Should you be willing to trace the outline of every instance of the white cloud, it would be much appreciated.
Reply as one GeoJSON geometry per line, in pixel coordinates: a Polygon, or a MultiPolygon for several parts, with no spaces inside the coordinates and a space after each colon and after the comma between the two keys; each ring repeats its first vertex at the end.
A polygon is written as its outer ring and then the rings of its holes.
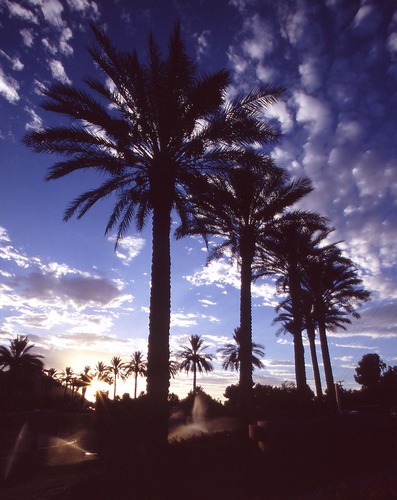
{"type": "MultiPolygon", "coordinates": [[[[123,238],[119,240],[116,252],[116,256],[121,259],[123,264],[128,265],[134,258],[138,256],[145,246],[146,242],[144,238],[137,236],[129,236],[123,238]]],[[[114,242],[116,241],[116,237],[112,236],[107,240],[114,242]]]]}
{"type": "Polygon", "coordinates": [[[197,55],[200,60],[201,55],[205,54],[207,52],[209,45],[208,39],[211,33],[207,30],[205,30],[199,35],[196,34],[197,40],[197,55]]]}
{"type": "Polygon", "coordinates": [[[18,93],[19,87],[19,83],[13,78],[4,74],[0,67],[0,94],[10,103],[14,104],[19,101],[20,97],[18,93]]]}
{"type": "Polygon", "coordinates": [[[39,0],[38,2],[41,9],[44,17],[46,21],[47,21],[52,25],[58,28],[63,27],[64,23],[62,19],[63,5],[59,0],[39,0]]]}
{"type": "Polygon", "coordinates": [[[32,47],[33,45],[34,38],[34,34],[32,29],[24,28],[20,30],[20,33],[22,37],[24,45],[28,47],[32,47]]]}
{"type": "Polygon", "coordinates": [[[66,0],[70,8],[78,12],[85,17],[90,17],[93,19],[97,19],[99,15],[99,10],[97,2],[86,0],[66,0]]]}
{"type": "Polygon", "coordinates": [[[25,130],[41,130],[42,128],[42,120],[33,109],[26,106],[24,109],[30,116],[30,120],[25,126],[25,130]]]}
{"type": "Polygon", "coordinates": [[[60,81],[65,84],[72,84],[71,80],[67,77],[65,70],[60,60],[52,59],[49,63],[50,68],[53,78],[60,81]]]}
{"type": "Polygon", "coordinates": [[[35,24],[38,24],[38,20],[35,14],[30,10],[22,6],[18,3],[7,1],[5,3],[7,6],[11,15],[19,18],[23,20],[31,22],[35,24]]]}

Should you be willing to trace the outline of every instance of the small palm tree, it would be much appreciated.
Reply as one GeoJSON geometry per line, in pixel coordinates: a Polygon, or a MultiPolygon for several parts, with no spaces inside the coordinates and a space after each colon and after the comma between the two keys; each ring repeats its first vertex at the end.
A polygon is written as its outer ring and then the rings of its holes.
{"type": "Polygon", "coordinates": [[[64,399],[66,398],[67,390],[70,385],[71,388],[73,383],[74,377],[74,373],[73,369],[69,366],[67,367],[66,367],[64,371],[61,372],[61,380],[65,386],[64,391],[64,399]]]}
{"type": "MultiPolygon", "coordinates": [[[[231,371],[236,370],[237,372],[240,368],[240,356],[241,334],[241,328],[239,327],[234,329],[233,337],[234,343],[228,343],[223,347],[218,349],[218,351],[221,355],[222,359],[222,367],[226,370],[230,369],[231,371]]],[[[251,358],[252,362],[252,366],[260,369],[264,367],[264,366],[260,358],[264,356],[264,346],[256,343],[252,342],[252,353],[251,358]]]]}
{"type": "Polygon", "coordinates": [[[113,381],[114,391],[113,397],[115,400],[116,396],[116,391],[117,379],[122,378],[120,379],[125,380],[126,376],[125,372],[126,368],[126,363],[122,362],[121,358],[117,356],[115,356],[111,359],[109,367],[108,365],[109,374],[113,381]]]}
{"type": "Polygon", "coordinates": [[[86,365],[83,370],[83,371],[80,375],[79,380],[79,384],[82,388],[82,395],[83,401],[84,401],[87,389],[91,384],[94,377],[91,371],[91,367],[88,365],[86,365]]]}
{"type": "Polygon", "coordinates": [[[0,369],[7,373],[8,383],[8,388],[12,391],[19,391],[29,384],[32,378],[43,371],[43,366],[42,356],[38,354],[34,354],[30,351],[34,348],[34,344],[31,344],[27,336],[18,335],[15,339],[11,340],[9,347],[4,346],[0,346],[0,369]]]}
{"type": "Polygon", "coordinates": [[[147,362],[144,360],[142,352],[136,350],[131,356],[130,361],[125,365],[126,369],[126,375],[127,377],[132,374],[134,374],[134,397],[136,400],[137,394],[137,380],[139,375],[146,376],[147,372],[147,362]]]}
{"type": "Polygon", "coordinates": [[[213,366],[211,362],[214,356],[210,354],[203,353],[202,351],[208,347],[203,346],[203,339],[198,335],[191,335],[189,339],[189,345],[184,347],[183,350],[177,353],[177,357],[181,360],[179,366],[180,371],[184,370],[188,373],[189,371],[193,372],[193,394],[196,394],[196,383],[197,371],[201,372],[210,372],[213,370],[213,366]]]}

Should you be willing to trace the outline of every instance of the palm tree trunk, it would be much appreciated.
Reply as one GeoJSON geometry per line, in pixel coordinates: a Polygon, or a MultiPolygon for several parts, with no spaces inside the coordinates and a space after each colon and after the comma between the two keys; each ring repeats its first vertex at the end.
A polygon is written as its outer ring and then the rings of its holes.
{"type": "Polygon", "coordinates": [[[139,373],[135,372],[134,390],[134,399],[136,399],[137,395],[137,380],[138,374],[139,373]]]}
{"type": "Polygon", "coordinates": [[[115,400],[116,396],[116,380],[117,378],[115,374],[114,385],[114,395],[113,399],[115,400]]]}
{"type": "Polygon", "coordinates": [[[152,234],[152,260],[150,305],[147,372],[147,393],[152,405],[153,419],[152,439],[154,446],[166,444],[168,432],[168,410],[167,401],[169,385],[169,339],[171,296],[171,267],[170,244],[171,214],[172,203],[164,201],[165,194],[159,190],[158,196],[162,195],[162,198],[157,199],[153,209],[152,234]]]}
{"type": "Polygon", "coordinates": [[[300,287],[299,280],[296,276],[294,270],[291,270],[289,274],[289,289],[291,298],[293,321],[293,326],[292,324],[293,331],[294,353],[296,384],[298,391],[306,393],[307,385],[304,350],[302,335],[302,316],[300,302],[300,287]]]}
{"type": "Polygon", "coordinates": [[[240,347],[240,382],[239,382],[241,393],[241,412],[242,424],[248,429],[249,420],[252,408],[252,389],[253,385],[252,370],[252,315],[251,292],[252,270],[251,268],[253,256],[252,246],[247,241],[245,246],[242,242],[240,252],[241,262],[240,319],[241,338],[240,347]]]}
{"type": "Polygon", "coordinates": [[[331,412],[337,412],[337,403],[335,386],[330,355],[329,350],[326,334],[325,320],[321,315],[318,321],[319,329],[319,335],[321,348],[327,389],[327,394],[330,402],[331,412]]]}
{"type": "Polygon", "coordinates": [[[316,396],[320,399],[323,395],[322,390],[321,379],[318,362],[318,360],[315,342],[315,331],[312,319],[308,314],[306,317],[306,325],[309,343],[312,362],[313,371],[316,391],[316,396]]]}
{"type": "Polygon", "coordinates": [[[197,378],[197,370],[196,363],[194,363],[193,366],[193,392],[194,396],[196,394],[197,378]]]}

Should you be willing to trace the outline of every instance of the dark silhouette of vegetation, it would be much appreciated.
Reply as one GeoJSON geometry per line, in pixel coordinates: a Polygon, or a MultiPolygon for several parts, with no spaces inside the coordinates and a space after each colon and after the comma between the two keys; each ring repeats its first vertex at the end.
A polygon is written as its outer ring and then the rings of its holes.
{"type": "MultiPolygon", "coordinates": [[[[241,329],[242,328],[238,327],[234,329],[233,337],[234,343],[228,343],[223,347],[218,349],[218,351],[221,355],[222,361],[222,368],[226,370],[230,369],[232,371],[234,370],[239,371],[240,367],[241,335],[241,329]]],[[[264,366],[261,360],[265,355],[264,350],[264,346],[252,342],[252,351],[251,358],[252,366],[260,369],[264,367],[264,366]]]]}
{"type": "Polygon", "coordinates": [[[137,396],[137,381],[139,375],[146,376],[147,372],[147,362],[144,360],[142,352],[136,350],[131,356],[130,361],[126,365],[126,375],[127,377],[132,374],[134,375],[134,398],[138,397],[137,396]]]}
{"type": "Polygon", "coordinates": [[[205,372],[209,372],[213,370],[213,366],[211,362],[214,356],[203,352],[208,347],[203,345],[204,341],[201,336],[195,335],[191,335],[189,338],[189,345],[183,347],[183,349],[177,353],[177,356],[180,361],[179,364],[179,371],[193,372],[193,393],[196,393],[197,370],[200,373],[205,372]]]}
{"type": "Polygon", "coordinates": [[[242,403],[242,415],[243,425],[247,425],[253,383],[252,376],[252,322],[251,285],[253,278],[253,264],[260,248],[260,244],[276,219],[289,207],[298,201],[312,190],[309,179],[303,178],[291,182],[287,173],[275,166],[269,157],[257,155],[227,172],[224,177],[208,177],[209,185],[191,205],[189,217],[177,232],[177,236],[189,234],[201,234],[205,240],[208,247],[208,236],[220,236],[224,241],[210,249],[209,259],[218,258],[229,250],[233,259],[237,261],[240,271],[240,368],[239,373],[240,383],[244,396],[242,403]]]}
{"type": "Polygon", "coordinates": [[[27,336],[19,335],[10,341],[9,346],[0,346],[0,371],[4,373],[4,389],[6,404],[14,404],[23,403],[24,394],[31,389],[33,383],[43,372],[44,365],[42,360],[44,356],[30,352],[35,346],[31,344],[27,336]]]}
{"type": "Polygon", "coordinates": [[[354,377],[355,381],[366,389],[372,389],[378,386],[386,369],[386,364],[381,360],[380,356],[376,353],[370,353],[363,356],[355,370],[356,374],[354,377]]]}
{"type": "Polygon", "coordinates": [[[90,48],[89,53],[112,85],[104,84],[96,78],[85,78],[89,91],[81,90],[68,84],[55,84],[43,90],[46,99],[41,106],[45,109],[71,118],[72,125],[49,127],[25,134],[24,143],[36,152],[62,154],[66,159],[55,164],[48,173],[47,179],[59,179],[81,169],[91,169],[105,176],[103,184],[82,194],[74,200],[65,212],[66,221],[75,214],[80,218],[100,200],[115,193],[117,201],[106,227],[106,233],[117,226],[117,243],[126,233],[132,221],[140,231],[152,215],[152,260],[148,352],[147,392],[157,409],[159,440],[166,440],[166,404],[169,382],[169,340],[171,288],[171,265],[170,246],[171,214],[174,208],[183,221],[186,213],[186,204],[210,171],[221,172],[254,156],[253,151],[247,151],[247,145],[276,139],[278,134],[262,120],[263,107],[276,101],[282,93],[282,88],[264,87],[227,102],[228,74],[224,71],[204,76],[198,74],[196,63],[187,55],[178,25],[170,37],[168,56],[164,57],[154,39],[150,36],[144,64],[140,61],[136,52],[124,52],[116,49],[99,26],[91,26],[99,48],[90,48]]]}

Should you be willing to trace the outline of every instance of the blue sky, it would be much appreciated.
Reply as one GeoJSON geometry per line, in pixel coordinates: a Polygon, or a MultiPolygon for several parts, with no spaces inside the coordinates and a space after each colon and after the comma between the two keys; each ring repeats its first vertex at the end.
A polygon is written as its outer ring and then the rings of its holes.
{"type": "MultiPolygon", "coordinates": [[[[69,201],[85,190],[98,184],[99,179],[90,173],[48,183],[43,180],[54,158],[34,154],[20,143],[25,131],[60,122],[60,118],[44,112],[39,106],[41,88],[57,80],[83,86],[82,79],[97,72],[85,48],[94,41],[88,26],[92,19],[105,27],[114,43],[122,48],[135,48],[142,54],[150,31],[164,48],[174,23],[179,20],[188,49],[204,72],[227,68],[231,75],[233,92],[271,83],[287,88],[282,101],[268,109],[266,117],[283,131],[283,140],[271,151],[277,163],[296,176],[309,175],[315,189],[300,205],[328,217],[335,230],[333,241],[343,240],[346,251],[358,266],[366,288],[372,292],[372,300],[360,310],[362,317],[346,330],[328,333],[335,378],[348,387],[354,387],[354,369],[364,353],[377,352],[387,364],[397,365],[396,258],[397,140],[397,5],[387,1],[298,0],[294,1],[249,0],[181,1],[0,0],[0,343],[6,343],[17,334],[27,334],[45,357],[45,364],[61,370],[70,365],[76,371],[117,354],[126,360],[136,349],[146,352],[147,343],[151,245],[150,226],[140,235],[132,228],[115,253],[113,236],[103,236],[113,200],[107,200],[78,221],[62,222],[62,214],[69,201]]],[[[206,265],[206,252],[202,240],[191,238],[172,243],[172,308],[171,347],[176,351],[192,333],[202,335],[211,353],[228,341],[239,322],[238,271],[225,259],[206,265]]],[[[272,281],[258,281],[253,287],[253,341],[265,345],[264,369],[254,372],[256,382],[275,384],[294,380],[292,339],[288,336],[275,336],[278,326],[272,324],[277,299],[272,281]]],[[[237,381],[237,375],[222,371],[216,359],[214,372],[198,379],[198,383],[216,397],[221,397],[226,386],[237,381]]],[[[191,389],[191,378],[182,373],[171,383],[171,390],[183,396],[191,389]]],[[[306,354],[308,379],[313,383],[308,348],[306,354]]]]}

